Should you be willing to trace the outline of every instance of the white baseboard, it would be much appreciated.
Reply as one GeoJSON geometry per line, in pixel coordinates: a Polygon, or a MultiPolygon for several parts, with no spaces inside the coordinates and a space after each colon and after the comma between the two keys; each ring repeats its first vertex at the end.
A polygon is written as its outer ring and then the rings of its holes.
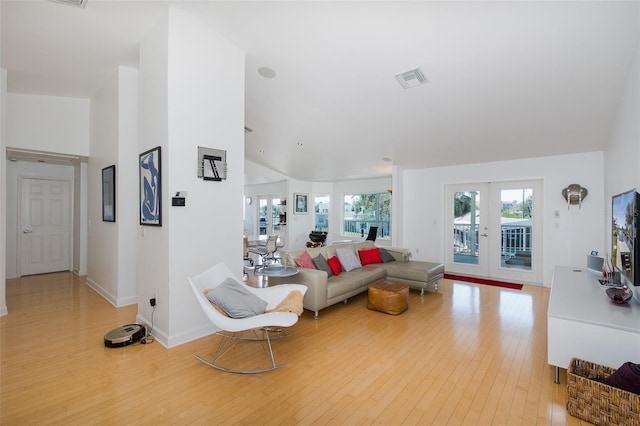
{"type": "Polygon", "coordinates": [[[8,314],[8,309],[6,305],[0,307],[0,317],[8,314]]]}
{"type": "Polygon", "coordinates": [[[130,305],[137,304],[137,296],[133,296],[119,299],[117,298],[93,280],[91,278],[87,277],[85,281],[86,285],[87,285],[95,291],[112,304],[116,308],[130,305]]]}
{"type": "Polygon", "coordinates": [[[154,326],[153,330],[150,330],[151,325],[150,320],[138,314],[136,318],[137,323],[144,324],[151,333],[157,342],[166,348],[172,348],[212,334],[220,330],[212,325],[212,324],[175,336],[169,336],[162,330],[155,326],[154,326]]]}

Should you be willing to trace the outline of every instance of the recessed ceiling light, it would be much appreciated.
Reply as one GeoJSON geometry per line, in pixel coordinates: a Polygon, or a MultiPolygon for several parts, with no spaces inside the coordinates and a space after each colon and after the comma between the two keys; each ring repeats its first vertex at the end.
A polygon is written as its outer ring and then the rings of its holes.
{"type": "Polygon", "coordinates": [[[260,155],[261,154],[264,154],[266,152],[263,150],[259,150],[260,155]]]}
{"type": "Polygon", "coordinates": [[[258,72],[262,77],[270,79],[275,77],[276,75],[275,71],[272,69],[268,67],[260,67],[259,69],[258,67],[258,72]]]}
{"type": "Polygon", "coordinates": [[[392,160],[392,159],[388,157],[385,157],[381,159],[386,162],[391,162],[392,160]]]}
{"type": "Polygon", "coordinates": [[[298,142],[297,145],[297,146],[302,147],[303,145],[303,143],[302,142],[298,142]]]}

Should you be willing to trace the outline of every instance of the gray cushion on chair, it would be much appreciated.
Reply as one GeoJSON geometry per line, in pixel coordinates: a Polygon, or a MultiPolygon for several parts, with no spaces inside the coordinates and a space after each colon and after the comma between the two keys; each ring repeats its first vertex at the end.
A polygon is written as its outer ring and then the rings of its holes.
{"type": "Polygon", "coordinates": [[[206,295],[208,300],[216,304],[228,314],[231,318],[243,318],[256,315],[263,314],[267,306],[267,302],[261,299],[243,287],[243,285],[231,278],[226,278],[219,286],[209,291],[206,295]]]}

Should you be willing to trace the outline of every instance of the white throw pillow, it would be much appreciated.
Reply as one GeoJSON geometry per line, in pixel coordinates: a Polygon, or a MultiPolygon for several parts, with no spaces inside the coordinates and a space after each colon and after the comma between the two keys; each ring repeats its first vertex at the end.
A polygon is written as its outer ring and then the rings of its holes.
{"type": "Polygon", "coordinates": [[[363,268],[359,259],[356,255],[351,247],[346,247],[344,248],[339,248],[336,250],[336,254],[341,263],[343,267],[344,271],[348,272],[356,269],[363,268]]]}

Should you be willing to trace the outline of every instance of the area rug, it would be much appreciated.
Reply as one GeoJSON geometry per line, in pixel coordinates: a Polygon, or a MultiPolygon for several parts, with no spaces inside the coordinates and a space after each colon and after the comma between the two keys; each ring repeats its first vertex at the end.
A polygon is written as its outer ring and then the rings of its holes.
{"type": "Polygon", "coordinates": [[[475,277],[464,276],[445,273],[443,278],[454,280],[486,285],[488,285],[506,288],[521,290],[524,286],[522,284],[518,284],[495,280],[475,277]]]}

